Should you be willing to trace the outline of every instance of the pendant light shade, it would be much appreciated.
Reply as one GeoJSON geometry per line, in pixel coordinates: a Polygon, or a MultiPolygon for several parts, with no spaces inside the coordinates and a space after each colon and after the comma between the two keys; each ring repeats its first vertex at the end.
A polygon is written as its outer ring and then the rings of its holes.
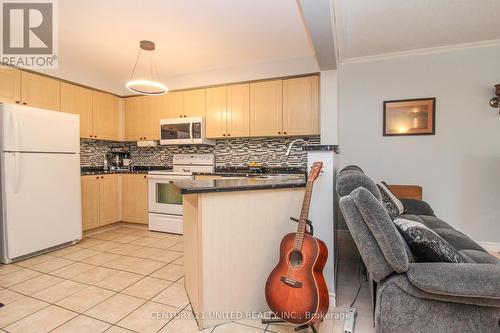
{"type": "Polygon", "coordinates": [[[159,81],[159,75],[157,70],[153,52],[155,49],[155,43],[150,41],[142,40],[144,41],[140,41],[140,48],[130,79],[126,84],[127,89],[133,92],[144,95],[160,95],[165,94],[169,89],[159,81]],[[144,71],[139,72],[141,68],[144,71]],[[143,50],[147,52],[142,53],[143,50]]]}

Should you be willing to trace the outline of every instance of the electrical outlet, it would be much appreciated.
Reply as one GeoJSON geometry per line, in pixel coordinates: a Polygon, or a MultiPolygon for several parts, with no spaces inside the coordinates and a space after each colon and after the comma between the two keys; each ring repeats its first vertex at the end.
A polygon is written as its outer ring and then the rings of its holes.
{"type": "Polygon", "coordinates": [[[352,307],[350,307],[346,309],[346,316],[344,320],[344,333],[352,333],[354,332],[354,328],[356,313],[356,309],[352,307]]]}

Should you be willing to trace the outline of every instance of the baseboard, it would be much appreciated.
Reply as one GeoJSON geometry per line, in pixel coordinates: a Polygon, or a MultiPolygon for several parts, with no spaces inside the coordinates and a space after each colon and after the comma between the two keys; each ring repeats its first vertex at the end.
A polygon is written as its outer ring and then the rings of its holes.
{"type": "Polygon", "coordinates": [[[335,293],[330,292],[329,295],[329,311],[332,312],[336,306],[336,297],[335,293]]]}
{"type": "Polygon", "coordinates": [[[493,252],[500,252],[500,243],[490,242],[478,242],[478,244],[482,246],[482,247],[488,251],[493,252]]]}

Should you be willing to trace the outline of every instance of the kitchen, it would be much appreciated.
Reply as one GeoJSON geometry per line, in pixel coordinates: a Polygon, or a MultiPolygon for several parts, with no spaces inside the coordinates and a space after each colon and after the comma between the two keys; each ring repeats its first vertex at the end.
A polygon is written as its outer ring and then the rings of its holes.
{"type": "MultiPolygon", "coordinates": [[[[269,310],[265,302],[263,282],[278,259],[279,242],[283,235],[297,226],[289,217],[299,215],[311,163],[319,158],[326,164],[317,187],[324,187],[323,195],[312,203],[311,218],[324,221],[315,225],[318,235],[333,244],[333,179],[337,147],[324,140],[321,101],[331,97],[322,96],[321,86],[332,79],[330,73],[321,73],[317,65],[295,66],[273,64],[261,73],[254,72],[261,64],[246,66],[243,60],[239,75],[219,75],[216,80],[199,78],[182,84],[173,79],[160,79],[166,74],[154,68],[150,79],[159,85],[134,84],[134,72],[168,63],[162,53],[168,39],[158,36],[155,42],[121,36],[120,43],[130,43],[126,66],[115,66],[112,72],[101,67],[114,87],[89,78],[89,72],[82,76],[71,74],[71,57],[60,57],[60,70],[12,67],[2,65],[0,69],[0,120],[2,188],[2,240],[0,274],[0,328],[9,331],[50,331],[60,326],[69,330],[86,327],[91,331],[133,330],[138,332],[211,330],[217,326],[235,331],[252,329],[261,332],[269,328],[294,329],[286,323],[261,324],[260,318],[246,318],[237,323],[223,314],[233,311],[261,313],[269,310]],[[236,233],[247,239],[266,242],[257,256],[266,259],[246,279],[233,284],[196,269],[202,266],[217,271],[217,259],[201,262],[199,255],[216,257],[239,245],[236,233]],[[213,192],[223,199],[246,198],[246,213],[229,201],[213,204],[220,212],[226,209],[238,223],[221,235],[199,241],[191,223],[198,216],[186,207],[198,196],[201,204],[213,192]],[[220,293],[224,290],[233,290],[242,282],[249,287],[242,302],[220,293]],[[118,68],[121,72],[133,70],[128,84],[112,79],[118,68]],[[191,314],[208,316],[209,312],[220,312],[220,319],[198,320],[191,314]],[[219,285],[196,284],[197,279],[219,279],[219,285]],[[150,313],[165,312],[177,317],[153,319],[150,313]],[[223,308],[210,304],[216,297],[227,301],[223,308]],[[217,248],[218,241],[236,242],[217,248]],[[248,229],[239,227],[251,226],[253,218],[260,221],[248,229]],[[176,316],[184,313],[188,315],[185,321],[176,316]]],[[[287,17],[300,32],[301,48],[312,57],[296,6],[282,3],[267,9],[287,12],[287,17]]],[[[326,268],[331,300],[335,297],[333,249],[326,268]]],[[[243,260],[256,253],[251,247],[241,247],[239,253],[243,260]]],[[[61,30],[61,49],[70,45],[67,30],[61,30]]],[[[243,277],[248,268],[241,264],[233,273],[243,277]]],[[[62,3],[60,9],[71,15],[75,7],[62,3]]],[[[71,24],[61,15],[61,26],[74,28],[77,18],[71,24]]],[[[222,261],[236,266],[233,256],[222,261]]],[[[111,64],[110,51],[103,55],[111,64]]],[[[275,21],[267,24],[276,29],[275,21]]]]}

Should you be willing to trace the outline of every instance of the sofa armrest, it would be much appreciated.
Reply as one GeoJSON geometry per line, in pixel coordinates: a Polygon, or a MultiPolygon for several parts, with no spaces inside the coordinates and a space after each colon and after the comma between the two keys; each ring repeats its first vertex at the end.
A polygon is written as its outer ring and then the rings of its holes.
{"type": "Polygon", "coordinates": [[[469,264],[461,263],[457,264],[451,263],[410,263],[407,275],[409,281],[416,287],[429,293],[452,296],[476,298],[486,298],[500,300],[500,265],[490,264],[469,264]]]}
{"type": "Polygon", "coordinates": [[[405,214],[414,215],[424,215],[435,216],[433,209],[430,206],[427,202],[421,200],[411,199],[401,199],[401,201],[405,210],[405,214]]]}

